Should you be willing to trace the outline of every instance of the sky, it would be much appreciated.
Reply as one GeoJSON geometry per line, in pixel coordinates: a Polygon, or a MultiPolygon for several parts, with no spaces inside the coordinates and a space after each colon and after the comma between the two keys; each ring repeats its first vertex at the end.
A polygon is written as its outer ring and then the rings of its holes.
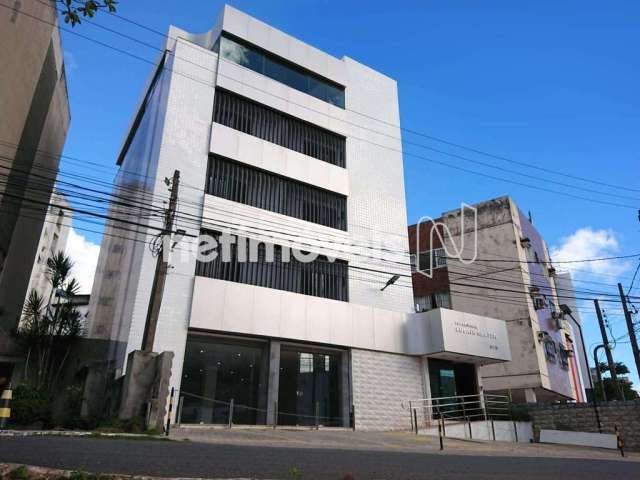
{"type": "MultiPolygon", "coordinates": [[[[437,217],[441,212],[503,195],[510,195],[525,213],[530,211],[535,225],[546,239],[555,261],[639,253],[640,228],[636,209],[596,203],[592,199],[638,207],[640,195],[640,55],[639,2],[557,1],[356,2],[272,0],[268,2],[234,1],[228,3],[338,58],[346,55],[397,80],[404,141],[405,185],[409,224],[426,215],[437,217]],[[611,188],[552,173],[560,172],[618,186],[611,188]],[[587,197],[582,199],[556,194],[552,190],[587,197]],[[439,142],[435,138],[474,149],[470,150],[439,142]]],[[[102,168],[63,161],[62,168],[113,180],[117,153],[152,65],[63,31],[63,37],[72,119],[64,154],[102,164],[102,168]]],[[[224,2],[214,0],[169,2],[153,0],[120,0],[118,14],[164,33],[171,23],[192,32],[206,31],[212,26],[224,2]]],[[[638,259],[571,265],[578,288],[615,293],[618,280],[628,287],[638,259]]],[[[72,251],[88,291],[100,241],[100,226],[75,221],[72,251]]],[[[158,52],[83,23],[73,31],[153,61],[158,52]]],[[[101,13],[93,21],[159,47],[164,39],[155,33],[101,13]]],[[[591,302],[580,302],[589,352],[600,339],[591,302]]],[[[618,304],[605,304],[614,337],[625,335],[627,329],[618,304]]],[[[630,348],[623,338],[616,346],[614,356],[635,371],[630,348]]],[[[631,294],[640,295],[640,278],[631,294]]],[[[630,378],[640,385],[636,374],[630,378]]]]}

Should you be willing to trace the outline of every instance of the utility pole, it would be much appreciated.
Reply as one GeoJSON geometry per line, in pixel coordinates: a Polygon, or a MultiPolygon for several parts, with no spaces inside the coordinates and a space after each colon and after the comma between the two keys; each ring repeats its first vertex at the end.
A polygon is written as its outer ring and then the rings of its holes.
{"type": "MultiPolygon", "coordinates": [[[[621,389],[617,379],[616,369],[606,331],[602,313],[597,299],[594,299],[594,303],[604,347],[609,368],[611,379],[615,387],[616,393],[619,400],[623,400],[621,389]]],[[[602,387],[604,391],[604,385],[602,382],[602,387]]],[[[597,366],[599,372],[599,365],[595,365],[597,366]]]]}
{"type": "MultiPolygon", "coordinates": [[[[142,351],[152,353],[159,315],[168,268],[168,252],[164,252],[164,241],[161,241],[159,249],[157,252],[157,260],[145,325],[142,343],[142,351]]],[[[170,196],[169,205],[165,212],[165,217],[161,240],[164,240],[164,236],[172,234],[177,202],[180,174],[179,170],[175,170],[170,185],[170,196]]]]}
{"type": "MultiPolygon", "coordinates": [[[[632,318],[627,305],[626,298],[623,288],[621,283],[618,283],[618,287],[622,305],[624,314],[626,320],[630,341],[635,362],[638,373],[640,376],[640,355],[638,347],[638,343],[634,326],[632,318]]],[[[640,211],[639,214],[640,217],[640,211]]]]}
{"type": "MultiPolygon", "coordinates": [[[[598,383],[600,384],[601,390],[603,397],[603,401],[606,402],[606,393],[604,389],[604,386],[600,372],[598,358],[598,349],[604,347],[604,345],[599,345],[595,347],[593,354],[598,383]]],[[[594,411],[596,418],[599,433],[602,433],[602,428],[599,415],[597,404],[597,398],[596,392],[594,387],[592,397],[593,395],[594,411]]]]}

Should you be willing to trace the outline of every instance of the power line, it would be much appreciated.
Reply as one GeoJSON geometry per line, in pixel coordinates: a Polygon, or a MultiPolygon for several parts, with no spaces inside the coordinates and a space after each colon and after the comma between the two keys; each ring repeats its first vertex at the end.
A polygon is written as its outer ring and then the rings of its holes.
{"type": "MultiPolygon", "coordinates": [[[[233,226],[240,227],[246,229],[247,227],[251,228],[251,227],[255,228],[255,225],[240,225],[236,224],[233,226]]],[[[598,292],[588,291],[587,294],[592,294],[592,293],[600,295],[610,295],[610,294],[598,292]]],[[[548,286],[542,285],[526,285],[527,286],[534,286],[541,287],[547,289],[552,289],[548,286]]],[[[196,217],[198,221],[197,226],[199,227],[201,224],[201,222],[204,217],[196,217]]],[[[225,222],[224,224],[218,224],[218,226],[227,227],[229,226],[229,222],[225,222]]],[[[275,230],[271,230],[270,233],[278,233],[282,234],[282,231],[275,230]]],[[[348,256],[354,256],[353,252],[348,252],[351,254],[343,253],[348,256]]],[[[262,228],[258,233],[259,234],[264,234],[264,229],[262,228]]],[[[494,281],[506,281],[503,279],[491,279],[494,281]]],[[[358,254],[355,256],[362,256],[371,259],[371,257],[358,254]]],[[[525,285],[523,282],[510,282],[515,283],[525,285]]],[[[304,238],[299,235],[295,235],[294,237],[299,238],[304,238]]],[[[315,248],[321,248],[321,246],[314,245],[315,248]]],[[[572,294],[576,292],[575,288],[574,290],[571,290],[572,294]]],[[[312,240],[320,240],[317,238],[312,238],[312,240]]],[[[381,261],[386,261],[383,259],[375,259],[381,261]]],[[[125,206],[130,206],[129,204],[125,206]]]]}
{"type": "MultiPolygon", "coordinates": [[[[382,132],[361,126],[343,119],[338,119],[344,122],[376,133],[392,139],[401,141],[407,144],[430,150],[442,154],[502,171],[532,179],[540,180],[567,188],[575,189],[598,194],[612,196],[625,199],[640,200],[638,197],[598,191],[553,180],[513,170],[509,170],[502,167],[441,150],[414,142],[382,132]]],[[[137,43],[160,52],[165,50],[147,43],[136,38],[100,24],[87,20],[89,24],[137,43]]],[[[177,59],[187,62],[212,73],[238,81],[244,85],[244,83],[221,73],[216,70],[210,69],[202,65],[184,58],[177,55],[173,51],[169,51],[168,55],[172,55],[177,59]]],[[[248,70],[245,66],[232,62],[220,56],[219,60],[239,66],[248,70]]],[[[277,98],[283,98],[265,90],[260,89],[250,86],[257,90],[271,95],[277,98]]],[[[289,100],[288,101],[298,106],[303,106],[289,100]]],[[[355,113],[359,113],[349,109],[344,109],[355,113]]],[[[330,116],[333,120],[338,118],[330,116]]],[[[188,41],[186,44],[191,45],[188,41]]],[[[316,110],[312,111],[320,113],[316,110]]],[[[521,164],[527,166],[527,164],[521,164]]]]}
{"type": "MultiPolygon", "coordinates": [[[[292,236],[297,239],[307,239],[317,241],[321,241],[321,239],[314,237],[304,237],[300,235],[294,235],[290,233],[285,233],[280,230],[267,229],[253,225],[241,225],[230,222],[224,222],[214,219],[208,219],[204,217],[193,215],[194,219],[191,219],[192,223],[197,221],[196,226],[200,227],[203,221],[210,220],[214,220],[214,225],[220,227],[227,228],[231,225],[235,228],[239,227],[242,229],[252,228],[258,230],[257,234],[264,235],[264,232],[282,234],[292,236]],[[223,223],[215,223],[216,221],[223,223]]],[[[551,290],[551,287],[546,285],[525,284],[522,282],[509,282],[520,284],[524,286],[542,288],[551,290]]],[[[353,252],[343,252],[343,255],[350,257],[357,256],[361,256],[371,260],[373,257],[355,253],[353,252]]],[[[586,291],[587,294],[593,294],[611,296],[611,294],[591,291],[586,291]]],[[[389,260],[376,258],[374,259],[381,262],[389,262],[389,260]]],[[[305,245],[317,248],[322,248],[322,246],[307,244],[305,245]]],[[[502,279],[491,279],[494,281],[510,281],[502,279]]],[[[567,290],[568,291],[581,293],[575,289],[567,290]]],[[[592,259],[587,259],[582,261],[594,260],[592,259]]],[[[295,240],[295,242],[300,243],[299,240],[295,240]]],[[[391,262],[393,263],[397,263],[401,264],[401,262],[391,262]]],[[[556,291],[565,289],[560,289],[556,288],[556,291]]],[[[386,272],[390,274],[395,272],[386,272]]],[[[124,206],[132,206],[126,204],[124,206]]]]}
{"type": "MultiPolygon", "coordinates": [[[[640,192],[640,189],[631,188],[627,186],[613,184],[571,174],[568,174],[528,163],[511,159],[501,155],[496,155],[476,148],[470,147],[441,138],[401,126],[348,108],[344,109],[348,111],[393,128],[398,128],[403,131],[450,146],[488,157],[507,162],[528,168],[535,169],[545,172],[601,186],[635,192],[640,192]]],[[[121,20],[158,35],[165,39],[170,40],[177,41],[178,39],[161,32],[139,22],[130,19],[114,12],[109,12],[109,14],[121,20]]],[[[158,48],[145,43],[134,37],[126,36],[120,32],[110,29],[119,35],[125,36],[133,41],[140,42],[151,48],[158,48]]],[[[96,26],[104,29],[108,28],[90,21],[90,23],[96,26]]],[[[188,41],[184,43],[192,48],[197,47],[188,41]]],[[[247,68],[241,65],[238,65],[243,68],[247,68]]]]}
{"type": "MultiPolygon", "coordinates": [[[[549,262],[549,264],[562,264],[585,263],[614,260],[619,259],[637,258],[640,257],[640,253],[635,253],[635,254],[601,257],[582,259],[558,261],[549,262]]],[[[547,262],[531,260],[500,259],[498,258],[481,258],[469,259],[453,257],[446,257],[447,259],[465,261],[499,262],[529,264],[542,264],[547,262]]]]}
{"type": "Polygon", "coordinates": [[[634,283],[639,270],[640,270],[640,261],[639,261],[633,276],[628,290],[627,293],[627,297],[628,297],[633,288],[634,283]]]}
{"type": "MultiPolygon", "coordinates": [[[[608,260],[616,258],[629,258],[627,257],[606,257],[608,258],[596,259],[591,259],[590,261],[608,260]]],[[[496,261],[494,260],[484,260],[487,261],[496,261]]],[[[575,262],[580,262],[576,260],[577,261],[572,261],[572,263],[575,262]]],[[[85,212],[80,212],[86,214],[88,214],[85,212]]],[[[368,141],[363,139],[362,139],[364,141],[368,141]]],[[[371,143],[373,142],[368,142],[371,143]]],[[[558,193],[560,192],[555,192],[558,193]]],[[[565,262],[568,263],[570,262],[565,262]]],[[[390,272],[385,272],[388,273],[390,272]]],[[[380,133],[379,131],[378,133],[380,133]]]]}
{"type": "MultiPolygon", "coordinates": [[[[551,189],[503,178],[469,169],[408,152],[404,152],[405,155],[450,168],[467,173],[528,188],[564,196],[589,202],[618,207],[637,209],[637,206],[601,200],[551,189]]],[[[157,66],[156,63],[129,52],[60,26],[62,30],[85,39],[92,42],[150,64],[157,66]]],[[[215,85],[200,80],[173,69],[161,66],[162,70],[167,70],[184,77],[200,83],[211,88],[215,88],[215,85]]],[[[403,154],[401,150],[358,137],[350,134],[350,138],[356,139],[388,150],[403,154]]],[[[343,122],[352,124],[359,128],[381,135],[388,136],[388,134],[355,124],[346,120],[337,118],[326,114],[326,112],[318,112],[330,117],[343,122]]],[[[24,12],[19,12],[43,23],[54,24],[24,12]]],[[[233,80],[252,89],[262,90],[252,85],[247,84],[237,79],[230,77],[233,80]]],[[[590,193],[605,194],[604,192],[588,190],[590,193]]],[[[0,3],[0,7],[11,8],[11,7],[0,3]]],[[[301,105],[300,106],[307,109],[314,110],[307,106],[301,105]]],[[[546,179],[538,177],[537,180],[546,181],[546,179]]],[[[273,93],[264,91],[270,95],[276,97],[273,93]]],[[[223,73],[217,72],[218,75],[225,76],[223,73]]],[[[392,138],[402,141],[399,137],[392,138]]],[[[477,163],[479,162],[470,159],[466,159],[477,163]]],[[[573,187],[585,190],[581,187],[573,187]]],[[[616,196],[613,194],[607,194],[607,195],[616,196]]],[[[184,61],[190,61],[185,58],[184,61]]]]}

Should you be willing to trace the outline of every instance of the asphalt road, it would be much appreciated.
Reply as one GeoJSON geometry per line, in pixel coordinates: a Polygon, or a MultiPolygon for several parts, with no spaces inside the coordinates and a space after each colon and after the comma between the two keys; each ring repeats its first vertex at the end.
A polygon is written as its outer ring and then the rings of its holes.
{"type": "Polygon", "coordinates": [[[217,478],[244,477],[264,479],[289,479],[300,478],[304,480],[322,479],[341,480],[346,473],[351,473],[355,479],[508,479],[599,479],[640,479],[640,462],[550,458],[478,456],[430,453],[293,448],[211,444],[190,442],[131,440],[67,437],[0,437],[0,461],[66,469],[76,469],[96,473],[116,473],[141,474],[171,477],[198,477],[217,478]],[[301,476],[289,474],[291,467],[297,468],[301,476]]]}

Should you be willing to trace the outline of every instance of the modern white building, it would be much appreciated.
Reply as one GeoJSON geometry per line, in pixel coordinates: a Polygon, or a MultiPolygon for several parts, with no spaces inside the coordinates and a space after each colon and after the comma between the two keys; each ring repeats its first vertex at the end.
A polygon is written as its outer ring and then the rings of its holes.
{"type": "Polygon", "coordinates": [[[335,58],[226,5],[212,31],[195,35],[171,26],[165,52],[146,87],[119,156],[119,184],[137,208],[112,205],[112,215],[148,222],[149,228],[123,235],[112,222],[106,230],[91,298],[90,337],[112,340],[110,358],[121,371],[128,353],[141,347],[156,259],[147,247],[160,225],[148,209],[169,197],[164,180],[181,171],[175,230],[187,231],[172,251],[153,350],[175,352],[171,382],[183,398],[181,417],[183,423],[225,423],[232,398],[235,423],[313,424],[317,415],[323,425],[348,426],[355,414],[357,428],[378,429],[409,428],[409,414],[401,408],[401,402],[430,396],[428,358],[454,358],[476,365],[510,360],[504,321],[441,309],[421,314],[413,313],[397,82],[348,57],[335,58]],[[193,253],[202,232],[217,236],[222,232],[263,242],[254,261],[241,262],[245,249],[240,243],[230,248],[230,260],[197,261],[193,253]],[[286,261],[287,248],[320,255],[314,262],[286,261]],[[383,289],[394,274],[400,278],[383,289]]]}

